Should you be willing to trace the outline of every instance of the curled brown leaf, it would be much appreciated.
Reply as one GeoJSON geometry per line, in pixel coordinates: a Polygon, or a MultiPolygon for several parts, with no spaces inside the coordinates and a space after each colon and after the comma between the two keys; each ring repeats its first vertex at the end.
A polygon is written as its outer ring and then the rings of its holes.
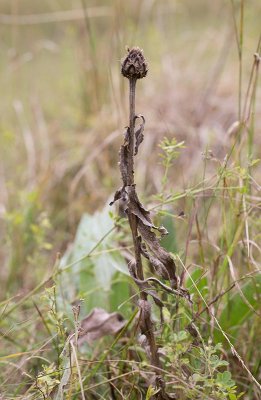
{"type": "Polygon", "coordinates": [[[101,308],[94,308],[89,315],[88,315],[82,320],[80,324],[79,332],[78,345],[86,342],[90,344],[95,340],[99,339],[105,336],[110,335],[116,334],[125,326],[126,322],[121,314],[116,312],[109,313],[105,310],[101,308]]]}
{"type": "Polygon", "coordinates": [[[141,118],[142,120],[142,121],[138,128],[135,132],[135,137],[136,141],[135,144],[134,155],[136,155],[138,154],[138,150],[141,143],[143,142],[144,138],[144,134],[143,134],[145,126],[145,119],[143,115],[139,114],[140,115],[136,115],[134,121],[137,119],[141,118]]]}

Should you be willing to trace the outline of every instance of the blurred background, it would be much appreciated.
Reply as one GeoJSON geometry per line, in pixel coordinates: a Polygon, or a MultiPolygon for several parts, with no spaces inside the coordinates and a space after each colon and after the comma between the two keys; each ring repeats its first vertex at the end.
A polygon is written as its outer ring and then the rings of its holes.
{"type": "MultiPolygon", "coordinates": [[[[10,232],[7,247],[1,247],[1,259],[4,266],[1,270],[1,282],[8,280],[10,263],[25,262],[33,245],[33,238],[23,239],[22,226],[34,220],[44,236],[47,216],[52,228],[47,232],[55,254],[72,238],[76,225],[84,211],[94,211],[106,203],[120,181],[117,163],[123,129],[127,122],[127,82],[120,74],[120,61],[125,53],[125,45],[142,47],[149,64],[149,76],[138,84],[137,111],[146,117],[146,139],[137,160],[137,181],[145,193],[155,193],[159,189],[162,170],[159,161],[157,145],[164,136],[185,140],[186,149],[167,183],[173,188],[184,187],[202,173],[202,154],[208,147],[222,161],[233,140],[227,130],[238,120],[238,82],[239,64],[235,26],[238,22],[240,3],[221,0],[209,1],[148,0],[127,2],[119,1],[93,1],[67,0],[38,2],[27,0],[1,0],[0,11],[1,52],[0,63],[1,105],[0,206],[1,224],[10,232]]],[[[245,94],[258,42],[261,6],[259,1],[251,0],[245,5],[242,62],[242,93],[245,94]]],[[[255,102],[260,111],[260,94],[255,102]]]]}
{"type": "MultiPolygon", "coordinates": [[[[48,0],[44,1],[22,0],[1,0],[0,7],[0,143],[0,262],[0,300],[19,299],[50,274],[58,252],[63,254],[73,240],[80,220],[84,213],[92,214],[104,209],[121,183],[118,167],[118,152],[124,129],[128,122],[128,82],[120,74],[120,61],[126,52],[126,46],[140,46],[149,64],[149,72],[146,78],[138,82],[136,110],[146,118],[145,138],[136,160],[136,178],[138,190],[152,208],[155,204],[154,194],[161,193],[183,192],[214,176],[224,161],[225,156],[235,147],[238,124],[248,113],[247,90],[253,74],[254,53],[258,52],[260,29],[261,2],[257,0],[240,1],[234,0],[134,0],[130,1],[112,0],[48,0]],[[165,137],[184,142],[185,148],[168,172],[168,179],[163,182],[164,168],[161,162],[159,144],[165,137]]],[[[251,107],[251,132],[244,129],[231,167],[248,168],[249,160],[257,160],[261,154],[260,121],[261,101],[260,92],[256,91],[254,96],[255,118],[251,107]]],[[[184,249],[190,228],[190,218],[195,204],[193,199],[182,199],[171,206],[170,212],[177,215],[182,211],[187,217],[178,222],[178,234],[175,233],[175,250],[184,249]]],[[[205,203],[200,203],[199,223],[208,229],[207,236],[210,243],[225,245],[220,236],[220,204],[218,198],[208,218],[205,203]]],[[[253,242],[259,238],[257,220],[260,167],[256,165],[251,172],[253,189],[249,207],[253,206],[253,242]]],[[[226,206],[234,216],[239,212],[230,197],[226,206]]],[[[198,256],[199,250],[192,246],[187,262],[198,256]]],[[[246,349],[247,359],[251,361],[251,351],[246,349]]],[[[232,217],[226,221],[229,226],[234,223],[232,217]]],[[[87,229],[92,230],[92,221],[87,229]]],[[[245,268],[242,273],[252,270],[245,268]]],[[[253,368],[258,368],[255,360],[253,368]]]]}

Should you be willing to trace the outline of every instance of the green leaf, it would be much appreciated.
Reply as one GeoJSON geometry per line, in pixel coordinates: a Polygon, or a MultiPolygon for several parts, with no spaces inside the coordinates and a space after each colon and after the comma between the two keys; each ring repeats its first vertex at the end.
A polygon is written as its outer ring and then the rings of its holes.
{"type": "Polygon", "coordinates": [[[174,219],[171,215],[166,215],[162,218],[161,222],[163,226],[167,229],[168,233],[168,235],[164,236],[161,240],[161,245],[169,252],[177,253],[176,231],[174,223],[174,219]]]}
{"type": "Polygon", "coordinates": [[[118,305],[127,300],[129,294],[125,277],[129,275],[126,263],[119,250],[117,250],[118,244],[115,240],[113,234],[108,234],[114,228],[114,223],[110,216],[108,206],[100,212],[96,212],[94,215],[84,214],[80,222],[77,230],[75,239],[70,249],[61,260],[60,267],[62,271],[57,280],[58,288],[58,303],[69,312],[71,311],[71,303],[78,298],[82,298],[85,300],[82,307],[83,312],[87,313],[95,307],[100,307],[104,308],[109,312],[117,310],[118,305]],[[116,276],[123,278],[118,281],[117,286],[112,287],[116,276]]]}
{"type": "Polygon", "coordinates": [[[206,379],[205,376],[203,376],[199,374],[196,373],[192,375],[192,378],[194,382],[198,382],[203,381],[206,379]]]}
{"type": "Polygon", "coordinates": [[[219,372],[217,375],[216,383],[220,385],[221,386],[225,386],[223,387],[229,388],[235,385],[235,383],[231,378],[231,373],[228,371],[224,371],[223,373],[219,372]]]}
{"type": "Polygon", "coordinates": [[[188,337],[188,333],[185,331],[182,331],[178,332],[179,333],[172,335],[174,336],[174,340],[177,342],[180,342],[186,340],[188,337]]]}
{"type": "Polygon", "coordinates": [[[214,354],[215,355],[211,355],[210,359],[210,363],[213,368],[216,369],[219,367],[223,366],[227,366],[229,363],[227,361],[223,360],[220,359],[219,356],[214,354]]]}
{"type": "Polygon", "coordinates": [[[126,303],[126,300],[131,296],[130,292],[130,288],[129,279],[121,274],[122,273],[117,273],[114,275],[114,279],[112,283],[110,292],[109,297],[110,307],[110,311],[119,311],[127,318],[131,313],[132,312],[130,308],[131,306],[132,308],[132,303],[127,301],[126,303]],[[120,310],[117,308],[123,303],[122,308],[121,306],[120,310]]]}
{"type": "Polygon", "coordinates": [[[157,393],[158,393],[160,389],[155,389],[151,384],[148,388],[146,395],[146,400],[150,400],[152,397],[153,396],[157,393]]]}

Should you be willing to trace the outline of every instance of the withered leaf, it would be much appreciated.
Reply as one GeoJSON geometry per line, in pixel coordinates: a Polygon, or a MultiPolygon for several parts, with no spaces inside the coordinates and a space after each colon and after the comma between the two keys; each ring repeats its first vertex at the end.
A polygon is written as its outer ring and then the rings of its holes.
{"type": "Polygon", "coordinates": [[[109,313],[103,309],[99,308],[94,308],[89,315],[82,320],[80,325],[78,343],[81,344],[85,342],[91,344],[95,340],[102,338],[103,336],[116,334],[124,327],[126,322],[123,317],[120,313],[109,313]]]}
{"type": "Polygon", "coordinates": [[[136,121],[136,119],[140,118],[142,119],[142,123],[140,124],[138,128],[135,132],[135,140],[136,138],[135,146],[134,155],[137,155],[138,151],[140,145],[144,139],[144,135],[143,133],[145,125],[145,119],[143,115],[140,114],[135,116],[134,121],[136,121]]]}
{"type": "Polygon", "coordinates": [[[190,333],[192,337],[197,338],[199,337],[198,330],[196,327],[196,325],[192,322],[190,323],[189,323],[185,329],[190,333]]]}
{"type": "Polygon", "coordinates": [[[149,211],[146,210],[140,202],[136,193],[135,186],[131,186],[127,188],[126,188],[128,192],[129,197],[128,208],[129,212],[135,215],[136,215],[137,218],[143,222],[143,224],[156,229],[157,228],[153,225],[151,220],[149,211]]]}
{"type": "Polygon", "coordinates": [[[130,136],[130,129],[128,126],[124,128],[126,129],[126,130],[123,135],[124,137],[124,145],[128,145],[129,144],[130,136]]]}
{"type": "Polygon", "coordinates": [[[149,226],[145,225],[142,220],[139,220],[138,225],[138,229],[143,239],[147,244],[154,257],[161,263],[163,264],[164,268],[162,271],[162,275],[159,275],[164,279],[168,279],[170,282],[172,288],[177,288],[176,266],[174,261],[170,254],[161,246],[159,240],[156,235],[149,226]],[[166,270],[168,274],[168,278],[166,278],[166,270]]]}
{"type": "Polygon", "coordinates": [[[122,197],[122,193],[123,189],[122,187],[121,189],[119,189],[115,192],[113,200],[108,204],[111,206],[118,200],[122,197]]]}
{"type": "Polygon", "coordinates": [[[123,144],[120,149],[120,169],[123,182],[123,185],[126,186],[128,181],[128,146],[127,144],[123,144]]]}
{"type": "Polygon", "coordinates": [[[167,270],[162,262],[156,257],[149,253],[144,243],[142,243],[141,247],[141,251],[143,256],[148,259],[152,267],[154,273],[166,280],[170,280],[170,277],[167,270]]]}
{"type": "Polygon", "coordinates": [[[149,343],[147,338],[146,335],[142,334],[140,334],[138,338],[138,343],[139,343],[141,347],[143,347],[148,357],[151,357],[151,353],[149,343]]]}
{"type": "Polygon", "coordinates": [[[158,238],[152,229],[156,229],[160,230],[162,234],[166,234],[168,232],[162,227],[158,228],[152,224],[149,211],[146,210],[139,200],[135,189],[135,185],[127,186],[126,189],[129,197],[127,206],[128,208],[128,212],[133,214],[137,217],[138,225],[138,230],[140,233],[143,240],[147,243],[150,253],[146,251],[144,256],[149,259],[157,274],[164,279],[168,279],[170,282],[172,288],[177,288],[176,266],[173,259],[169,253],[161,246],[158,238]]]}
{"type": "Polygon", "coordinates": [[[161,226],[156,229],[161,233],[162,236],[168,235],[168,231],[167,230],[164,226],[161,226]]]}
{"type": "Polygon", "coordinates": [[[156,291],[149,285],[148,281],[144,280],[145,281],[138,279],[136,271],[136,266],[135,262],[130,262],[128,265],[129,271],[131,276],[141,291],[145,292],[146,293],[152,297],[155,303],[158,307],[162,308],[164,305],[160,298],[158,296],[156,291]]]}

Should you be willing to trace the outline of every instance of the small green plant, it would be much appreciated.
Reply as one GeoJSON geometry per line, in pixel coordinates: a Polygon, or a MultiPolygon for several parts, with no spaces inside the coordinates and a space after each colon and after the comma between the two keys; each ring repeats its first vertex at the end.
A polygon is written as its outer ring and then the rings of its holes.
{"type": "MultiPolygon", "coordinates": [[[[8,261],[9,265],[8,272],[8,277],[6,281],[6,289],[12,292],[16,287],[17,281],[13,278],[19,276],[24,278],[24,266],[29,265],[34,268],[45,259],[52,249],[52,245],[49,239],[49,233],[51,229],[51,224],[47,214],[42,207],[39,197],[38,191],[32,191],[28,193],[22,192],[18,194],[18,203],[15,209],[5,214],[6,230],[5,246],[8,253],[8,261]]],[[[28,276],[27,284],[34,285],[34,280],[37,275],[37,268],[35,276],[28,276]]]]}
{"type": "Polygon", "coordinates": [[[181,149],[185,148],[184,141],[178,142],[177,142],[176,138],[168,138],[166,137],[160,142],[159,146],[163,152],[159,155],[162,159],[162,164],[165,168],[164,174],[162,180],[162,187],[163,185],[162,192],[167,182],[169,169],[173,165],[175,158],[176,160],[179,156],[180,152],[181,149]]]}
{"type": "Polygon", "coordinates": [[[55,363],[53,363],[49,365],[43,365],[42,368],[41,372],[37,375],[35,385],[35,393],[43,396],[43,398],[47,398],[51,396],[53,391],[60,381],[59,378],[59,372],[57,371],[57,367],[55,363]]]}
{"type": "Polygon", "coordinates": [[[172,386],[178,388],[180,399],[232,399],[238,399],[242,396],[237,396],[237,389],[235,383],[231,378],[231,373],[223,368],[228,366],[228,362],[224,360],[220,352],[222,349],[221,343],[215,346],[210,343],[201,347],[192,343],[186,330],[171,335],[165,342],[169,344],[164,347],[168,366],[172,371],[174,377],[175,375],[176,383],[172,386]]]}

